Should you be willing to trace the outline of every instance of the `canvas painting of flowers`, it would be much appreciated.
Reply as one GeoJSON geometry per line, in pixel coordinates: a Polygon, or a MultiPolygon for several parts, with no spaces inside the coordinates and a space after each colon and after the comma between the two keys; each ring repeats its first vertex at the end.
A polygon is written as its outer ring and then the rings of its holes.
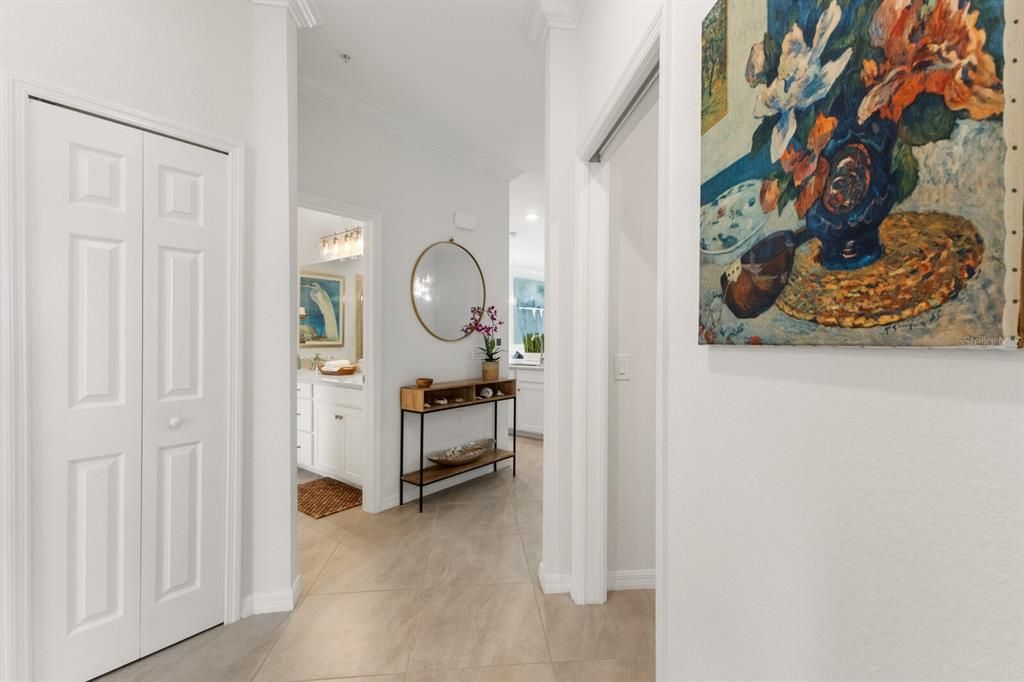
{"type": "MultiPolygon", "coordinates": [[[[1015,0],[720,0],[726,46],[708,50],[719,38],[705,35],[702,74],[721,72],[733,98],[720,122],[702,130],[701,174],[699,344],[944,346],[1019,347],[1021,318],[1022,189],[1020,84],[1006,74],[1021,74],[1023,3],[1015,0]]],[[[704,84],[702,113],[708,105],[709,88],[704,84]]]]}

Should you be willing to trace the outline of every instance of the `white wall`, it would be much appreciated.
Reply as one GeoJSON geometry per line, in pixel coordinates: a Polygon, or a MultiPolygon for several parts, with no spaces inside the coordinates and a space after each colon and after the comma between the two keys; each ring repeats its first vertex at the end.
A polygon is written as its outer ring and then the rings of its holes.
{"type": "MultiPolygon", "coordinates": [[[[659,227],[660,317],[665,323],[663,380],[667,402],[659,426],[666,446],[657,493],[662,505],[658,530],[658,676],[660,680],[769,679],[821,680],[1014,679],[1024,678],[1024,410],[1024,354],[910,349],[738,348],[696,345],[699,187],[700,25],[713,0],[666,3],[661,70],[661,149],[668,190],[659,227]]],[[[565,135],[579,141],[639,42],[638,26],[652,13],[647,5],[625,2],[588,2],[576,32],[552,30],[548,47],[549,244],[567,244],[556,217],[573,218],[573,206],[555,207],[574,191],[565,135]],[[605,55],[578,48],[600,45],[605,55]],[[585,37],[588,25],[606,28],[585,37]]],[[[557,489],[545,489],[544,568],[567,566],[568,522],[555,505],[568,506],[563,450],[544,465],[564,474],[557,489]]],[[[555,304],[549,302],[549,336],[572,329],[571,317],[559,306],[559,326],[553,325],[555,304]]],[[[548,422],[572,413],[563,403],[548,403],[548,422]]],[[[572,256],[548,250],[562,278],[572,256]]]]}
{"type": "Polygon", "coordinates": [[[545,176],[548,182],[545,249],[545,313],[544,462],[542,558],[539,572],[542,586],[546,591],[567,590],[571,570],[572,428],[572,365],[573,351],[574,229],[576,206],[574,157],[576,142],[576,101],[579,85],[577,78],[576,31],[551,29],[546,47],[546,77],[545,176]]]}
{"type": "Polygon", "coordinates": [[[655,465],[656,313],[656,282],[658,195],[658,118],[656,104],[642,118],[610,159],[609,203],[610,271],[609,351],[613,355],[629,355],[630,377],[626,382],[609,378],[608,437],[608,571],[613,576],[623,571],[654,571],[655,561],[655,465]]]}
{"type": "Polygon", "coordinates": [[[711,1],[670,4],[671,57],[668,64],[669,214],[663,224],[666,274],[668,408],[663,488],[663,574],[659,589],[659,670],[664,680],[703,679],[904,680],[1021,679],[1024,675],[1024,587],[1021,570],[1024,554],[1024,354],[911,349],[717,348],[696,344],[699,180],[699,110],[700,20],[711,1]]]}
{"type": "Polygon", "coordinates": [[[545,248],[546,313],[545,340],[545,506],[542,557],[542,586],[551,591],[566,591],[571,573],[572,516],[573,380],[573,331],[576,321],[573,310],[577,273],[574,264],[576,246],[574,231],[578,216],[577,195],[586,180],[580,172],[579,147],[595,127],[600,114],[633,56],[635,45],[641,42],[662,6],[660,0],[606,0],[585,3],[576,29],[551,28],[546,45],[546,128],[547,230],[545,248]]]}
{"type": "Polygon", "coordinates": [[[296,256],[299,267],[323,260],[320,241],[321,237],[326,237],[358,227],[366,227],[366,222],[300,206],[297,210],[296,239],[296,256]]]}
{"type": "Polygon", "coordinates": [[[247,151],[246,200],[246,356],[248,383],[246,390],[243,568],[244,593],[289,593],[293,568],[289,559],[289,521],[294,513],[294,491],[281,484],[293,474],[283,453],[294,452],[289,419],[294,412],[293,335],[288,326],[295,258],[289,257],[293,215],[289,96],[295,82],[294,29],[285,8],[256,5],[241,0],[214,2],[0,2],[0,71],[64,88],[244,143],[247,151]]]}
{"type": "Polygon", "coordinates": [[[577,101],[577,144],[581,144],[593,126],[601,110],[633,55],[635,46],[641,42],[662,4],[661,0],[594,0],[586,2],[574,33],[577,47],[578,78],[579,86],[577,101]]]}
{"type": "MultiPolygon", "coordinates": [[[[380,409],[378,422],[385,507],[398,503],[399,389],[423,375],[440,380],[479,377],[480,362],[471,358],[472,349],[480,344],[477,337],[449,343],[434,338],[419,324],[410,302],[410,273],[421,251],[431,243],[453,237],[475,256],[485,276],[488,304],[495,304],[507,321],[508,307],[508,182],[450,158],[310,96],[300,93],[299,120],[299,184],[304,192],[381,211],[380,240],[382,270],[374,289],[383,299],[381,376],[369,378],[379,382],[380,409]],[[455,229],[452,216],[456,210],[476,214],[479,226],[473,232],[455,229]]],[[[493,427],[490,409],[472,408],[434,415],[426,421],[427,452],[472,438],[489,435],[493,427]]],[[[418,420],[406,419],[407,471],[417,464],[418,420]]],[[[502,406],[499,434],[507,434],[506,407],[502,406]]],[[[406,488],[407,497],[414,494],[413,488],[406,488]]]]}

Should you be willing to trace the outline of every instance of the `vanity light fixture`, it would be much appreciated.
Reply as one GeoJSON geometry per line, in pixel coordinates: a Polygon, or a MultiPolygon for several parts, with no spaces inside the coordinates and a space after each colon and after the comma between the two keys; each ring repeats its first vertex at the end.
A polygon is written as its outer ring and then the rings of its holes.
{"type": "Polygon", "coordinates": [[[321,253],[324,260],[347,260],[363,256],[364,250],[364,239],[362,226],[320,238],[321,253]]]}
{"type": "Polygon", "coordinates": [[[529,222],[535,222],[539,219],[539,215],[536,213],[531,213],[533,212],[525,214],[525,219],[529,222]]]}

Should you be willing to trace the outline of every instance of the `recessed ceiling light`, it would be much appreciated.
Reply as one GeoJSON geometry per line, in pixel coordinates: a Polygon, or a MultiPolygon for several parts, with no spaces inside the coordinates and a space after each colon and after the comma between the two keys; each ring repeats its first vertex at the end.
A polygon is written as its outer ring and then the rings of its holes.
{"type": "Polygon", "coordinates": [[[535,222],[539,219],[539,215],[536,213],[529,213],[525,215],[525,219],[530,222],[535,222]]]}

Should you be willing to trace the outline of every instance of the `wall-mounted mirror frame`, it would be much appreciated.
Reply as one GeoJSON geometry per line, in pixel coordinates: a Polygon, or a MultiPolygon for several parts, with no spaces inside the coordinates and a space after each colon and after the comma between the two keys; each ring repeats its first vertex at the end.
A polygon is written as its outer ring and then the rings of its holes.
{"type": "MultiPolygon", "coordinates": [[[[478,261],[468,249],[452,239],[432,243],[421,252],[412,269],[410,280],[410,300],[416,317],[425,330],[434,337],[442,341],[455,342],[465,338],[470,335],[462,331],[461,327],[454,333],[449,330],[440,330],[432,328],[424,318],[417,303],[417,274],[424,259],[431,250],[437,247],[456,247],[465,253],[479,277],[481,295],[479,303],[474,300],[470,305],[479,305],[482,310],[486,304],[486,282],[478,261]],[[447,336],[446,331],[452,335],[447,336]]],[[[463,305],[463,323],[469,322],[469,305],[463,305]]]]}

